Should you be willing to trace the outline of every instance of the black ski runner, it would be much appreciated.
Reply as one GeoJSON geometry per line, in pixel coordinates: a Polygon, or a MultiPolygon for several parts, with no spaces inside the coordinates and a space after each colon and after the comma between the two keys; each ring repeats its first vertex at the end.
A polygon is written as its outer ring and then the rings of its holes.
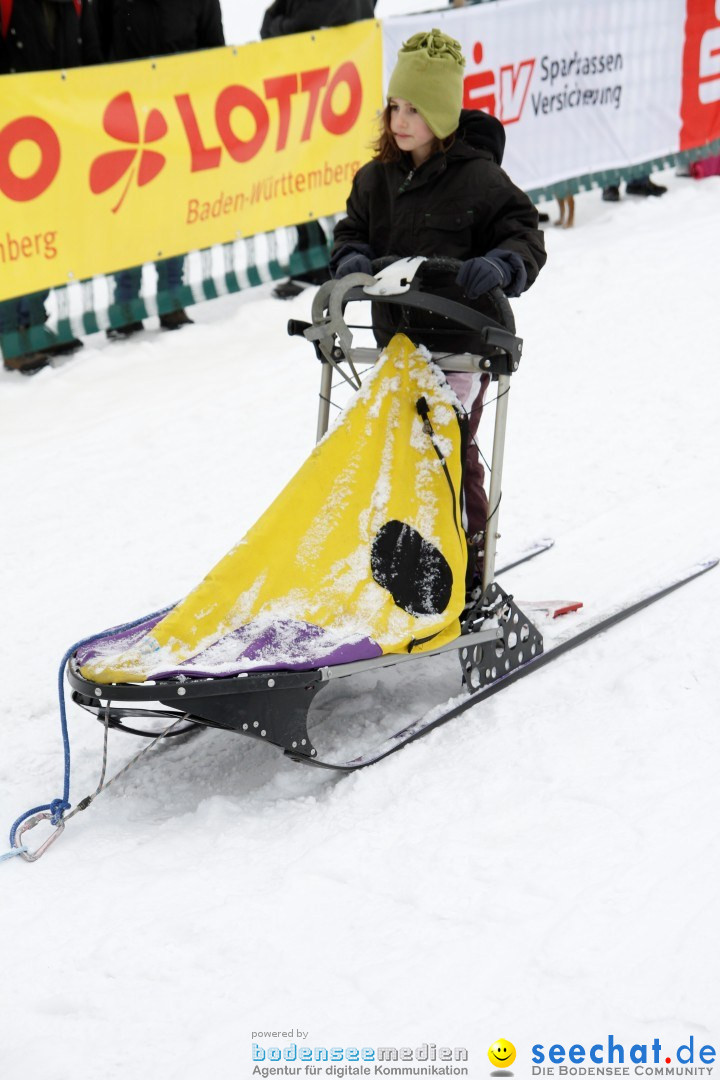
{"type": "Polygon", "coordinates": [[[418,720],[388,738],[366,754],[341,763],[333,763],[311,758],[301,758],[303,764],[345,772],[351,772],[375,763],[389,756],[434,729],[451,720],[520,679],[651,605],[709,571],[718,564],[719,559],[712,559],[695,565],[665,584],[646,592],[635,601],[600,618],[584,629],[551,647],[493,683],[470,694],[461,702],[433,718],[418,720]]]}

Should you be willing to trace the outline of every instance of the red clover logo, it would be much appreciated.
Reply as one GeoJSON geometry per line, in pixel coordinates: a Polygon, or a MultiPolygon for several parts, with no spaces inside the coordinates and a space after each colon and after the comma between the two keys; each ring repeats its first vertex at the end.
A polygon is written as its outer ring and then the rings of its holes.
{"type": "Polygon", "coordinates": [[[89,181],[92,194],[101,194],[116,184],[128,173],[127,179],[119,199],[111,212],[116,213],[124,201],[136,171],[135,162],[139,151],[139,161],[137,165],[137,186],[143,187],[155,178],[165,165],[165,156],[157,151],[144,148],[145,144],[156,142],[165,136],[168,130],[166,120],[160,111],[154,108],[150,110],[146,118],[141,139],[138,117],[130,92],[126,91],[118,95],[109,102],[103,117],[103,127],[107,135],[122,143],[129,144],[133,148],[112,150],[98,156],[91,165],[89,181]]]}

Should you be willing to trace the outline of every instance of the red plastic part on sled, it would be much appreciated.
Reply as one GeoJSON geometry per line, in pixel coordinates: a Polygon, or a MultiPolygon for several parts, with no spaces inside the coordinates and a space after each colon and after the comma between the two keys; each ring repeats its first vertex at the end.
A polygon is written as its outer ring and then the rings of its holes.
{"type": "Polygon", "coordinates": [[[556,618],[578,610],[583,607],[583,602],[573,602],[564,605],[554,610],[552,617],[556,618]]]}

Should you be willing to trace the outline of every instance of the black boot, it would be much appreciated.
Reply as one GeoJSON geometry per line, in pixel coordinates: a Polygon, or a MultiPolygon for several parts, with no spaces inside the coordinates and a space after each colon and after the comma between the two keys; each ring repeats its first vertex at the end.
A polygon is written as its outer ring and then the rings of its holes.
{"type": "Polygon", "coordinates": [[[662,195],[667,191],[666,187],[655,183],[648,177],[643,177],[634,180],[628,181],[626,185],[626,193],[630,195],[645,197],[652,196],[658,197],[662,195]]]}
{"type": "Polygon", "coordinates": [[[302,283],[293,279],[288,280],[280,283],[273,288],[272,294],[275,298],[283,300],[291,299],[299,295],[304,291],[306,286],[302,283]]]}
{"type": "Polygon", "coordinates": [[[193,324],[193,320],[188,316],[184,309],[178,309],[160,316],[160,325],[163,329],[172,331],[181,329],[183,326],[193,324]]]}
{"type": "Polygon", "coordinates": [[[46,349],[53,355],[63,355],[73,353],[84,347],[84,343],[75,337],[65,341],[59,341],[46,349]]]}
{"type": "Polygon", "coordinates": [[[109,328],[106,332],[106,336],[111,340],[119,340],[127,338],[145,329],[142,321],[135,321],[121,326],[109,328]]]}
{"type": "Polygon", "coordinates": [[[34,352],[4,359],[4,367],[10,371],[17,371],[25,375],[32,375],[49,365],[51,357],[49,352],[43,351],[36,351],[34,352]]]}

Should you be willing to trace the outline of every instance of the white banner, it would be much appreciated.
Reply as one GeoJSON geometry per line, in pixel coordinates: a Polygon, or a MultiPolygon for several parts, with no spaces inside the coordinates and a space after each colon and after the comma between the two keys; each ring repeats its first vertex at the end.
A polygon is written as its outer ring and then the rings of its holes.
{"type": "Polygon", "coordinates": [[[496,2],[383,20],[383,38],[385,87],[401,44],[414,33],[436,27],[460,40],[466,60],[465,107],[485,109],[498,117],[506,127],[507,143],[503,165],[517,185],[531,192],[589,173],[623,168],[662,157],[680,150],[680,117],[686,0],[500,0],[496,2]]]}

